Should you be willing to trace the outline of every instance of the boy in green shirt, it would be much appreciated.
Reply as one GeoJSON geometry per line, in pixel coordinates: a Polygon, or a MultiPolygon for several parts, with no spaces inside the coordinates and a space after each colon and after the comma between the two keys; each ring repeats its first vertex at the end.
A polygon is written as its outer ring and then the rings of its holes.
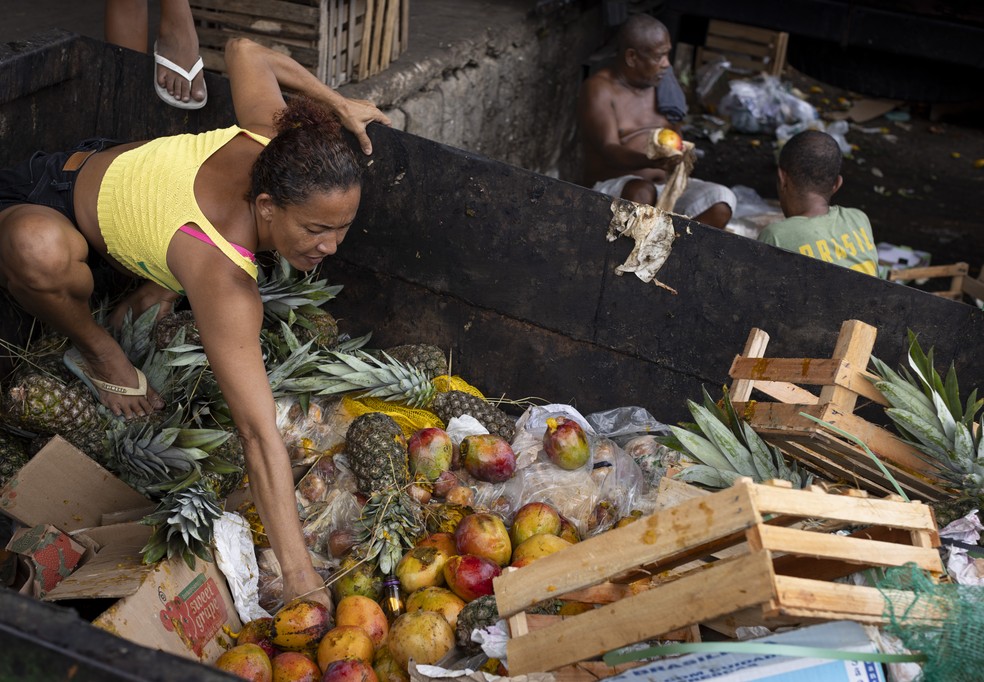
{"type": "Polygon", "coordinates": [[[829,135],[820,131],[808,130],[793,136],[783,147],[779,157],[778,190],[781,208],[786,219],[767,226],[759,236],[759,240],[785,249],[872,275],[877,276],[877,251],[868,218],[861,210],[829,205],[830,199],[843,183],[840,173],[842,154],[835,140],[829,135]]]}

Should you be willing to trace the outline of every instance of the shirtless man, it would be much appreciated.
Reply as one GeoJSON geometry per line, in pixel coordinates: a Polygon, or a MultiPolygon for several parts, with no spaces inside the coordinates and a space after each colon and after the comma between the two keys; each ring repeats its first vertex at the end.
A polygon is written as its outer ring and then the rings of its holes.
{"type": "MultiPolygon", "coordinates": [[[[597,191],[639,203],[654,204],[669,172],[681,160],[679,156],[652,160],[646,155],[649,133],[656,128],[673,126],[658,110],[657,87],[670,66],[671,43],[667,29],[661,22],[646,14],[630,16],[617,35],[617,52],[614,64],[599,70],[583,82],[578,103],[578,124],[582,142],[585,182],[597,191]]],[[[690,178],[686,189],[674,205],[674,211],[715,227],[725,228],[737,203],[734,193],[721,185],[690,178]]]]}

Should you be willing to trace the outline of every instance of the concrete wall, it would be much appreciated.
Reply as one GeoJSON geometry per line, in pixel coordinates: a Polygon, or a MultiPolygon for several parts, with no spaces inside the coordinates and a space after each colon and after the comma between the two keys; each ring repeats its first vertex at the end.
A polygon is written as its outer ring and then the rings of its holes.
{"type": "Polygon", "coordinates": [[[575,4],[544,16],[525,12],[463,40],[449,42],[443,50],[415,60],[410,68],[399,62],[369,81],[343,86],[340,91],[350,97],[360,97],[376,102],[393,120],[394,127],[419,136],[554,177],[571,180],[576,178],[577,161],[574,119],[576,98],[586,60],[603,42],[599,8],[582,8],[575,4]]]}

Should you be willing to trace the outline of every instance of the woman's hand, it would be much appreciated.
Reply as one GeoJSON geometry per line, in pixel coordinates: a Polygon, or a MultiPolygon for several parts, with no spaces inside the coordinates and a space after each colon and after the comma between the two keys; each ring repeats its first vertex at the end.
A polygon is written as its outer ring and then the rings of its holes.
{"type": "Polygon", "coordinates": [[[333,610],[332,599],[320,575],[310,566],[293,574],[284,573],[283,602],[287,603],[294,598],[301,598],[313,600],[322,603],[331,611],[333,610]]]}
{"type": "Polygon", "coordinates": [[[369,156],[372,152],[371,142],[366,132],[367,125],[371,122],[376,121],[387,125],[391,124],[391,120],[372,103],[366,100],[341,98],[333,103],[337,113],[343,126],[355,135],[363,152],[369,156]]]}

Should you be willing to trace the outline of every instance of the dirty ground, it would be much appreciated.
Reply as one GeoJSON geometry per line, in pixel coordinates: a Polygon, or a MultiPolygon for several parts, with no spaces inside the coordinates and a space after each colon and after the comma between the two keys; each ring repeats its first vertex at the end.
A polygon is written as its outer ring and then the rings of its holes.
{"type": "MultiPolygon", "coordinates": [[[[984,209],[979,202],[984,188],[984,167],[975,167],[975,162],[984,158],[984,120],[980,107],[967,113],[944,116],[938,121],[931,120],[931,106],[921,103],[901,103],[895,111],[909,114],[908,121],[894,121],[884,116],[852,126],[845,138],[858,149],[843,164],[844,185],[835,198],[837,204],[861,209],[870,216],[875,239],[930,252],[933,265],[967,261],[974,276],[984,263],[984,209]]],[[[774,136],[731,133],[716,145],[703,138],[697,144],[707,152],[695,172],[701,178],[731,185],[742,184],[753,188],[765,199],[775,199],[776,146],[774,136]]],[[[821,113],[845,109],[863,96],[820,83],[788,67],[783,77],[809,96],[809,100],[821,113]]]]}

